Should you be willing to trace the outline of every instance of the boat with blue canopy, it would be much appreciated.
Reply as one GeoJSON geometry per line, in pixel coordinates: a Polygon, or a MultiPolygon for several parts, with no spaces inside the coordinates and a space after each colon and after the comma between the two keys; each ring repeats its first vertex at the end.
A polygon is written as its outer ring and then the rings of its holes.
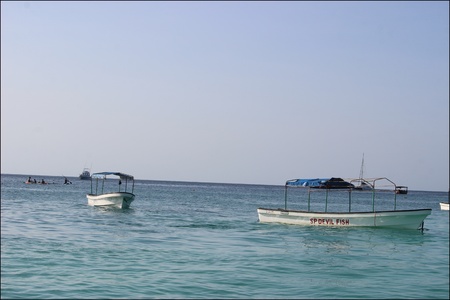
{"type": "Polygon", "coordinates": [[[361,178],[350,180],[345,180],[341,178],[332,177],[330,178],[300,179],[294,179],[286,181],[285,186],[284,208],[278,208],[276,209],[259,207],[257,210],[259,221],[263,223],[279,223],[299,225],[320,226],[349,227],[389,227],[407,229],[423,229],[424,219],[431,214],[431,208],[402,210],[397,209],[397,196],[398,186],[386,177],[376,178],[365,180],[361,178]],[[368,201],[362,205],[368,208],[358,211],[354,211],[352,205],[352,192],[356,186],[351,182],[362,182],[370,187],[371,197],[365,197],[368,201]],[[292,209],[288,208],[288,190],[291,188],[301,188],[306,189],[306,193],[301,193],[307,197],[303,203],[303,207],[308,207],[304,210],[292,209]],[[330,195],[332,190],[340,191],[340,197],[342,198],[344,194],[342,192],[348,191],[348,208],[344,211],[337,211],[330,208],[330,195]],[[376,193],[392,193],[393,197],[393,210],[377,210],[375,205],[376,193]],[[311,192],[321,192],[324,196],[324,200],[319,202],[320,206],[316,202],[312,203],[311,192]],[[318,208],[322,205],[322,209],[318,208]]]}
{"type": "Polygon", "coordinates": [[[87,194],[88,204],[92,206],[103,206],[121,208],[129,208],[131,203],[135,200],[134,189],[134,176],[119,172],[100,172],[91,174],[91,192],[87,194]]]}

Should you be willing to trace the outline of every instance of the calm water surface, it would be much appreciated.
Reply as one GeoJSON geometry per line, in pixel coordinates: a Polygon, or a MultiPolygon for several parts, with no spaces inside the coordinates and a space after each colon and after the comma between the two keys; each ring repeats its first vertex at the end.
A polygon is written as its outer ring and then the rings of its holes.
{"type": "MultiPolygon", "coordinates": [[[[449,211],[440,211],[439,202],[448,200],[448,193],[412,191],[397,198],[397,209],[432,208],[432,213],[425,221],[425,231],[366,228],[327,228],[258,223],[256,207],[284,207],[284,188],[280,186],[267,186],[146,181],[137,181],[135,188],[136,199],[128,210],[104,209],[87,206],[86,194],[90,189],[90,182],[69,178],[74,184],[64,186],[62,177],[44,177],[47,181],[56,183],[47,185],[24,185],[27,176],[1,174],[1,298],[271,298],[433,298],[440,299],[449,298],[449,211]]],[[[376,202],[390,210],[392,202],[382,197],[376,202]]],[[[331,205],[348,207],[344,195],[331,205]]],[[[363,194],[355,199],[355,207],[366,201],[363,194]]],[[[302,205],[293,197],[292,208],[302,205]]]]}

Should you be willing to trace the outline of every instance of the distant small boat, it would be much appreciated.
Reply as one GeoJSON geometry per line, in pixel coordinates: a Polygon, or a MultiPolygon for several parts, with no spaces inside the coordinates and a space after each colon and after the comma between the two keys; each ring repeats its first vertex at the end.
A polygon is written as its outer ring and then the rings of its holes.
{"type": "Polygon", "coordinates": [[[79,175],[79,179],[82,180],[90,180],[91,178],[90,169],[88,168],[84,168],[82,173],[79,175]]]}
{"type": "Polygon", "coordinates": [[[365,180],[360,178],[358,179],[359,183],[358,185],[354,187],[354,190],[363,191],[368,191],[372,190],[372,187],[368,184],[365,182],[363,181],[365,180]]]}
{"type": "Polygon", "coordinates": [[[395,191],[396,194],[407,194],[408,192],[408,187],[406,186],[396,186],[395,191]]]}
{"type": "Polygon", "coordinates": [[[25,182],[25,184],[39,184],[44,185],[53,184],[55,183],[43,182],[25,182]]]}
{"type": "Polygon", "coordinates": [[[30,176],[27,180],[26,182],[25,180],[25,184],[42,184],[44,185],[49,184],[51,183],[47,182],[43,179],[40,181],[36,181],[36,179],[31,179],[31,178],[30,176]]]}
{"type": "Polygon", "coordinates": [[[134,190],[134,177],[123,173],[115,172],[103,172],[99,173],[93,173],[91,177],[91,192],[87,195],[88,205],[95,206],[102,206],[120,208],[129,208],[130,204],[134,201],[135,195],[133,194],[134,190]],[[109,180],[108,176],[114,176],[117,180],[109,180]],[[122,181],[124,181],[124,188],[122,191],[122,181]],[[99,186],[99,181],[101,181],[101,186],[99,186]],[[131,193],[127,191],[131,189],[131,193]],[[95,188],[94,185],[94,180],[95,182],[95,188]]]}
{"type": "Polygon", "coordinates": [[[440,202],[440,206],[441,210],[449,210],[449,202],[440,202]]]}

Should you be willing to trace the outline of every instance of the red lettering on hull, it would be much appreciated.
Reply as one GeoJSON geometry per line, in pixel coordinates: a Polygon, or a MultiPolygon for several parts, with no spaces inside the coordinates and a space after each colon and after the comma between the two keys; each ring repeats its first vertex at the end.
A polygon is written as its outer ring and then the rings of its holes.
{"type": "Polygon", "coordinates": [[[346,226],[350,225],[350,220],[348,219],[335,219],[335,221],[332,220],[334,219],[330,219],[318,218],[320,219],[314,218],[310,218],[310,224],[313,225],[333,225],[346,226]]]}
{"type": "Polygon", "coordinates": [[[350,223],[349,219],[336,219],[336,224],[344,226],[349,225],[350,225],[350,223]]]}

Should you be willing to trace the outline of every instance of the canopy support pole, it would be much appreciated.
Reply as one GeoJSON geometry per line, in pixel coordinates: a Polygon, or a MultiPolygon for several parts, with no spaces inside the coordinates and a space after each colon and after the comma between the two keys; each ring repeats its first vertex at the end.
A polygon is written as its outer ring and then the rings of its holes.
{"type": "Polygon", "coordinates": [[[285,210],[287,210],[287,185],[285,185],[285,210]]]}
{"type": "Polygon", "coordinates": [[[396,196],[397,194],[394,189],[394,210],[396,210],[396,196]]]}
{"type": "Polygon", "coordinates": [[[374,184],[372,191],[372,211],[375,212],[375,186],[374,184]]]}
{"type": "Polygon", "coordinates": [[[311,190],[312,189],[308,188],[308,213],[310,210],[310,198],[311,190]]]}
{"type": "Polygon", "coordinates": [[[351,212],[351,194],[352,190],[350,187],[349,192],[349,212],[351,212]]]}

